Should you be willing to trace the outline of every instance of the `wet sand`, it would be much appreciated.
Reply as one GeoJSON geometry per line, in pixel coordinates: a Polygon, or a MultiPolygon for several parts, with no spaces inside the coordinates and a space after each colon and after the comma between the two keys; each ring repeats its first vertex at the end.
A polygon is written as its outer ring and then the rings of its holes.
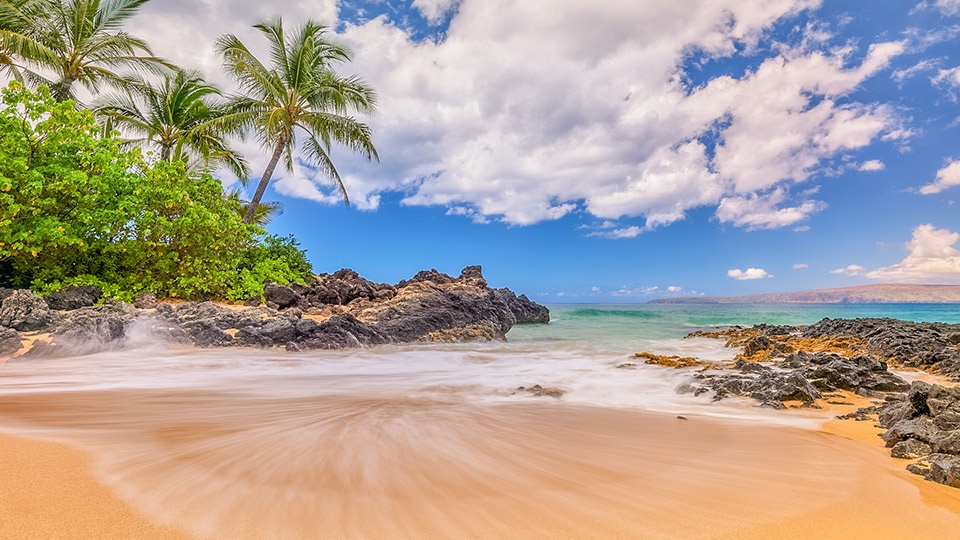
{"type": "Polygon", "coordinates": [[[890,458],[869,422],[835,422],[818,429],[774,427],[694,416],[685,421],[670,415],[575,405],[545,399],[516,404],[489,404],[389,396],[326,396],[261,402],[220,392],[166,391],[29,394],[0,397],[0,426],[19,435],[0,438],[0,538],[179,538],[176,528],[196,537],[239,538],[949,538],[960,529],[960,491],[923,481],[903,470],[903,463],[890,458]],[[23,437],[55,437],[86,449],[28,439],[23,437]]]}

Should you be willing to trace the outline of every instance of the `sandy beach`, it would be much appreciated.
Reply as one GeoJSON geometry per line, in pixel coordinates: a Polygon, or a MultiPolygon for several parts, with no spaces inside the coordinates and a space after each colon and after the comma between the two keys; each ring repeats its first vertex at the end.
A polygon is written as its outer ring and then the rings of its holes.
{"type": "MultiPolygon", "coordinates": [[[[275,448],[284,438],[235,446],[222,444],[224,434],[238,428],[226,417],[218,428],[187,423],[122,428],[129,438],[125,442],[106,435],[83,452],[66,445],[7,435],[0,437],[0,538],[257,538],[266,536],[297,538],[948,538],[960,527],[960,491],[921,480],[903,470],[903,463],[890,458],[870,422],[829,422],[821,429],[770,427],[697,417],[685,420],[666,415],[548,403],[472,408],[414,402],[338,402],[312,402],[310,407],[381,419],[363,431],[343,426],[309,442],[314,454],[292,456],[275,448]],[[393,431],[402,424],[408,434],[393,431]]],[[[46,400],[5,398],[0,407],[32,423],[64,427],[126,401],[128,416],[144,419],[142,407],[155,399],[105,393],[96,406],[87,400],[71,403],[69,395],[46,400]],[[75,411],[65,421],[54,418],[64,406],[75,411]]]]}

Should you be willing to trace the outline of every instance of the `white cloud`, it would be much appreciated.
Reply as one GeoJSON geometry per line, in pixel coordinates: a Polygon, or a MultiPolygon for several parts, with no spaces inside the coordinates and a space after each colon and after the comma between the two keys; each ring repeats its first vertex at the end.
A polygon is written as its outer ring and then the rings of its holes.
{"type": "Polygon", "coordinates": [[[852,264],[844,268],[840,268],[830,271],[831,274],[844,275],[852,277],[863,275],[867,269],[860,265],[852,264]]]}
{"type": "Polygon", "coordinates": [[[886,166],[882,161],[878,160],[869,160],[862,163],[858,168],[859,171],[864,172],[871,172],[880,171],[884,170],[886,166]]]}
{"type": "Polygon", "coordinates": [[[810,226],[806,225],[801,225],[803,226],[798,226],[793,228],[792,231],[800,233],[807,232],[812,229],[811,228],[810,226]]]}
{"type": "Polygon", "coordinates": [[[805,269],[809,268],[809,265],[803,263],[793,264],[792,268],[796,270],[805,269]]]}
{"type": "Polygon", "coordinates": [[[780,207],[788,198],[786,189],[778,188],[771,192],[761,195],[752,193],[742,196],[735,196],[724,198],[720,203],[716,212],[717,218],[723,223],[732,223],[750,230],[779,228],[791,225],[805,219],[811,214],[818,212],[827,207],[825,202],[814,200],[806,200],[797,206],[787,207],[780,207]]]}
{"type": "Polygon", "coordinates": [[[926,224],[916,227],[913,231],[911,240],[905,246],[909,254],[899,263],[867,272],[867,278],[889,282],[945,284],[960,284],[960,252],[954,247],[960,238],[960,234],[946,229],[936,229],[933,225],[926,224]]]}
{"type": "Polygon", "coordinates": [[[901,82],[911,78],[920,73],[936,69],[940,61],[937,59],[931,59],[927,58],[919,61],[912,66],[895,70],[891,75],[894,80],[901,82]]]}
{"type": "Polygon", "coordinates": [[[940,169],[937,173],[935,182],[925,185],[920,188],[919,192],[926,195],[939,193],[949,188],[960,185],[960,160],[951,160],[946,166],[940,169]]]}
{"type": "Polygon", "coordinates": [[[931,82],[938,86],[954,89],[960,87],[960,67],[954,67],[956,68],[945,69],[941,69],[931,78],[931,82]]]}
{"type": "Polygon", "coordinates": [[[938,0],[933,4],[939,9],[946,14],[951,15],[960,13],[960,0],[938,0]]]}
{"type": "Polygon", "coordinates": [[[413,0],[412,4],[431,25],[436,25],[444,21],[446,18],[460,2],[460,0],[413,0]]]}
{"type": "Polygon", "coordinates": [[[684,289],[683,288],[679,286],[668,286],[666,290],[670,293],[676,293],[680,292],[684,289]]]}
{"type": "Polygon", "coordinates": [[[727,272],[728,277],[738,280],[756,280],[760,279],[773,278],[774,276],[767,273],[763,268],[753,268],[751,267],[746,270],[736,269],[732,269],[727,272]]]}
{"type": "MultiPolygon", "coordinates": [[[[822,201],[791,201],[790,186],[816,175],[824,160],[867,145],[879,137],[902,137],[894,110],[849,99],[850,94],[905,50],[902,42],[873,43],[859,62],[853,47],[824,51],[831,36],[817,25],[808,25],[799,46],[783,46],[741,77],[720,76],[692,88],[681,68],[692,52],[718,58],[756,50],[756,43],[775,22],[820,5],[821,0],[685,0],[678,2],[608,1],[600,8],[581,0],[414,0],[413,6],[432,23],[451,18],[445,41],[414,42],[403,29],[382,18],[347,26],[340,37],[354,49],[356,59],[344,71],[361,73],[380,94],[378,114],[369,119],[382,162],[374,166],[336,147],[333,154],[353,201],[363,208],[375,208],[383,191],[403,191],[405,205],[442,205],[475,216],[524,225],[583,211],[602,219],[643,218],[643,226],[610,229],[626,237],[685,218],[691,208],[717,205],[720,221],[751,229],[789,226],[824,208],[822,201]],[[704,142],[706,133],[719,142],[714,154],[704,142]]],[[[280,11],[288,25],[308,17],[335,22],[339,11],[335,0],[298,0],[279,7],[245,0],[148,2],[129,29],[149,37],[157,52],[183,65],[199,68],[218,82],[227,83],[212,47],[216,34],[232,31],[257,50],[264,41],[249,26],[260,16],[280,11]]],[[[314,185],[291,180],[276,186],[289,194],[330,202],[334,192],[302,167],[293,175],[314,185]]],[[[267,162],[264,151],[249,154],[256,171],[267,162]]]]}
{"type": "Polygon", "coordinates": [[[619,228],[607,231],[597,232],[592,233],[587,236],[596,236],[613,239],[621,239],[634,238],[642,234],[643,229],[637,226],[629,226],[631,227],[619,228]]]}

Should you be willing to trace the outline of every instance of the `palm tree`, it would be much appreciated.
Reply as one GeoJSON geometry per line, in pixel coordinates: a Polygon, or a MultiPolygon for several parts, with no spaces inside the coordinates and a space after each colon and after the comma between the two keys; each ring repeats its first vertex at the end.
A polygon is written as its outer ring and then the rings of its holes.
{"type": "Polygon", "coordinates": [[[0,0],[0,48],[9,56],[20,60],[32,68],[30,74],[47,82],[58,102],[73,98],[73,84],[78,82],[95,93],[104,82],[123,86],[127,80],[114,70],[119,68],[163,74],[173,66],[152,54],[146,42],[123,31],[122,27],[147,0],[0,0]],[[53,76],[47,80],[36,69],[52,72],[53,76]]]}
{"type": "MultiPolygon", "coordinates": [[[[254,213],[251,223],[262,226],[266,225],[276,217],[283,213],[283,204],[277,201],[266,201],[259,204],[254,213]]],[[[231,188],[225,192],[225,198],[241,217],[245,216],[250,203],[244,199],[240,190],[236,188],[231,188]]]]}
{"type": "Polygon", "coordinates": [[[249,174],[247,161],[230,147],[226,139],[228,133],[212,128],[212,122],[227,113],[225,106],[211,100],[221,94],[218,88],[204,81],[198,73],[180,70],[174,77],[168,77],[158,86],[140,78],[131,78],[127,92],[110,95],[94,103],[97,114],[110,122],[114,127],[137,136],[131,142],[159,147],[160,160],[187,162],[191,167],[201,163],[204,168],[226,167],[240,178],[246,178],[249,174]]]}
{"type": "Polygon", "coordinates": [[[330,156],[331,143],[337,142],[369,159],[379,159],[368,126],[349,116],[350,112],[369,113],[375,108],[375,93],[359,77],[342,77],[333,71],[334,65],[351,60],[347,49],[326,39],[327,27],[308,20],[287,40],[280,17],[253,25],[268,39],[270,63],[269,67],[256,58],[236,36],[227,33],[218,39],[217,48],[224,58],[224,67],[238,82],[242,94],[231,99],[233,113],[223,117],[219,124],[254,131],[260,142],[273,153],[244,216],[244,222],[250,223],[282,154],[288,171],[293,171],[293,153],[298,132],[306,133],[304,153],[306,158],[334,181],[347,205],[349,200],[344,184],[330,156]]]}

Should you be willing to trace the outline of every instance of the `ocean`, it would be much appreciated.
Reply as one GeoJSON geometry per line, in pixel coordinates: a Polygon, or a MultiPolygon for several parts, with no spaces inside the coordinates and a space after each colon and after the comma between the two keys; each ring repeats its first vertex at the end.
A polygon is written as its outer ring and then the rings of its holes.
{"type": "MultiPolygon", "coordinates": [[[[640,364],[628,370],[616,367],[643,351],[713,360],[731,359],[738,353],[714,338],[683,339],[692,331],[738,324],[810,324],[824,317],[892,317],[918,321],[960,322],[960,309],[942,305],[568,305],[551,305],[551,324],[515,326],[505,342],[397,345],[348,350],[292,353],[280,350],[230,349],[201,350],[162,343],[134,327],[127,348],[77,357],[16,359],[0,364],[0,432],[56,441],[89,450],[96,458],[97,477],[149,516],[202,537],[307,538],[322,523],[336,522],[328,537],[391,537],[390,522],[412,527],[398,537],[450,536],[450,501],[505,501],[488,498],[506,487],[549,495],[545,482],[567,477],[591,478],[599,466],[633,463],[639,450],[670,455],[681,436],[671,426],[676,416],[736,424],[740,431],[775,426],[810,430],[828,419],[818,411],[772,411],[747,400],[712,401],[675,391],[693,372],[640,364]],[[424,522],[411,523],[409,515],[412,493],[423,499],[424,522]],[[519,390],[536,385],[562,391],[560,399],[519,390]],[[463,485],[475,486],[463,500],[463,485]]],[[[592,486],[549,510],[550,519],[567,520],[556,508],[585,508],[600,501],[592,486]]],[[[760,465],[757,443],[747,449],[732,445],[728,452],[760,465]]],[[[687,441],[688,461],[701,459],[703,440],[687,441]]],[[[475,521],[509,526],[509,520],[523,518],[505,510],[494,521],[475,521]]],[[[670,459],[645,455],[633,465],[645,470],[659,459],[670,459]]],[[[794,474],[780,463],[770,462],[771,474],[794,474]]],[[[701,481],[698,470],[682,465],[692,481],[701,481]]],[[[547,512],[543,502],[531,503],[530,512],[547,512]]],[[[723,437],[729,437],[727,424],[715,424],[723,437]]]]}

